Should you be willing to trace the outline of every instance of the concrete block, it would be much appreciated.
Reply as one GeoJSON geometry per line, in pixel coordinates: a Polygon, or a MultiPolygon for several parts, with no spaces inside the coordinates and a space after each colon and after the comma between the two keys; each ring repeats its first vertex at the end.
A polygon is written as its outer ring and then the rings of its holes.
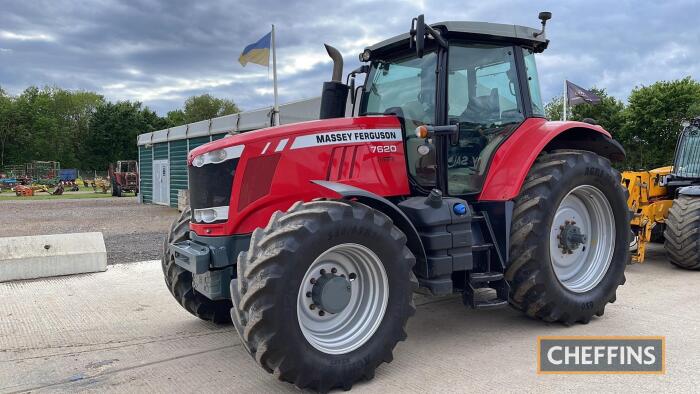
{"type": "Polygon", "coordinates": [[[106,249],[102,233],[97,232],[81,233],[45,235],[0,238],[0,282],[23,279],[30,279],[93,272],[105,271],[107,263],[106,249]]]}

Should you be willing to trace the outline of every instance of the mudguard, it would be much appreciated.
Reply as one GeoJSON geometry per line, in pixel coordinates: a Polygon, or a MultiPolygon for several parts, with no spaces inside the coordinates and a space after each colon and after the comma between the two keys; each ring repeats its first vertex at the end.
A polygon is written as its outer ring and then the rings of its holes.
{"type": "Polygon", "coordinates": [[[407,238],[407,246],[416,257],[425,261],[427,260],[425,249],[417,230],[413,224],[403,211],[390,201],[378,195],[357,187],[335,182],[317,180],[312,182],[318,185],[334,192],[346,199],[352,199],[378,210],[389,216],[397,227],[404,232],[407,238]]]}
{"type": "Polygon", "coordinates": [[[625,153],[621,145],[611,138],[611,134],[600,126],[581,122],[569,122],[551,121],[541,118],[529,118],[502,143],[493,156],[481,193],[478,198],[479,201],[506,201],[514,199],[519,193],[526,177],[535,161],[541,152],[548,150],[565,149],[575,149],[592,151],[613,161],[619,161],[624,159],[625,153]]]}
{"type": "Polygon", "coordinates": [[[697,186],[689,186],[683,187],[678,190],[678,194],[681,195],[700,197],[700,186],[695,185],[697,186]]]}

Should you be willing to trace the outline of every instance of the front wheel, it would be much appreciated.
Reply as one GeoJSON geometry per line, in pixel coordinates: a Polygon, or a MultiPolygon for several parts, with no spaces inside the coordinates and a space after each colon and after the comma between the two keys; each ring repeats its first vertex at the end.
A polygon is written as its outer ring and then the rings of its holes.
{"type": "Polygon", "coordinates": [[[630,235],[626,191],[621,185],[619,173],[612,168],[609,161],[591,152],[583,151],[557,151],[550,154],[546,153],[540,156],[528,174],[514,209],[511,233],[510,262],[506,276],[511,286],[510,304],[532,317],[551,322],[557,321],[568,324],[589,322],[593,315],[603,316],[605,305],[616,300],[616,288],[625,282],[624,270],[629,258],[630,235]]]}
{"type": "Polygon", "coordinates": [[[238,278],[230,283],[234,306],[231,310],[232,319],[245,348],[266,371],[276,373],[281,380],[293,383],[299,387],[324,392],[334,388],[348,389],[358,380],[372,378],[378,365],[392,360],[392,352],[398,341],[406,339],[405,327],[407,320],[416,311],[411,297],[418,284],[412,270],[415,258],[406,246],[406,237],[385,214],[358,203],[347,201],[317,201],[295,204],[287,213],[274,213],[266,229],[258,229],[253,233],[249,250],[238,257],[238,278]]]}
{"type": "Polygon", "coordinates": [[[189,227],[191,215],[191,211],[189,207],[183,211],[178,219],[174,221],[164,242],[161,263],[166,286],[174,298],[186,311],[203,320],[221,324],[230,323],[230,313],[231,303],[228,299],[214,301],[199,293],[194,289],[192,273],[177,265],[170,249],[171,244],[189,240],[189,227]]]}
{"type": "Polygon", "coordinates": [[[669,261],[676,266],[686,269],[693,270],[700,270],[700,197],[684,195],[680,195],[673,203],[666,221],[665,240],[665,247],[669,261]]]}

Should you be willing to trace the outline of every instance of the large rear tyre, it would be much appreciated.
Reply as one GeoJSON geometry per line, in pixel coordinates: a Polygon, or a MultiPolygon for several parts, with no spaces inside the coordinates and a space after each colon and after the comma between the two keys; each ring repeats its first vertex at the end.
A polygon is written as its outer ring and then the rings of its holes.
{"type": "Polygon", "coordinates": [[[629,258],[630,235],[626,191],[621,185],[619,173],[612,168],[609,161],[593,153],[585,151],[557,151],[540,155],[531,169],[515,203],[511,232],[510,263],[506,275],[511,287],[509,300],[512,306],[524,312],[529,316],[549,322],[561,322],[568,325],[578,322],[588,323],[593,315],[603,316],[605,305],[616,300],[616,288],[625,282],[624,270],[629,258]]]}
{"type": "Polygon", "coordinates": [[[700,198],[695,196],[680,195],[673,203],[666,221],[666,229],[664,233],[665,241],[665,247],[669,261],[673,264],[681,268],[692,270],[700,270],[700,198]]]}
{"type": "Polygon", "coordinates": [[[172,225],[169,233],[164,243],[162,259],[161,260],[166,286],[175,299],[191,314],[203,320],[221,324],[230,323],[230,309],[232,304],[230,300],[222,300],[214,301],[199,293],[192,286],[192,273],[175,264],[173,255],[170,251],[170,244],[183,241],[189,239],[189,225],[192,211],[188,208],[183,211],[181,215],[172,225]]]}
{"type": "Polygon", "coordinates": [[[265,370],[299,387],[325,392],[334,388],[350,389],[357,380],[372,378],[379,364],[393,360],[392,352],[397,343],[406,339],[405,324],[415,311],[412,295],[418,284],[412,270],[415,258],[406,246],[406,237],[385,214],[358,203],[347,201],[316,201],[308,203],[297,203],[286,213],[276,212],[265,229],[257,229],[253,233],[249,250],[239,255],[237,270],[239,277],[231,282],[231,292],[234,304],[231,313],[234,324],[245,348],[265,370]]]}

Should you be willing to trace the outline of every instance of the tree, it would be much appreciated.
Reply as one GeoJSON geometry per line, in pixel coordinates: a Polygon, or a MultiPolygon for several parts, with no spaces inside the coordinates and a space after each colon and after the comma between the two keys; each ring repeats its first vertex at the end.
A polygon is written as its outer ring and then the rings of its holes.
{"type": "Polygon", "coordinates": [[[700,84],[689,77],[680,80],[670,81],[660,81],[648,86],[637,87],[631,92],[625,114],[625,122],[620,138],[627,149],[628,156],[627,165],[634,169],[648,169],[672,164],[677,137],[682,128],[681,121],[700,115],[700,84]]]}
{"type": "Polygon", "coordinates": [[[558,121],[562,119],[563,107],[563,96],[556,96],[544,105],[545,115],[549,120],[558,121]]]}
{"type": "Polygon", "coordinates": [[[16,126],[14,102],[12,98],[6,94],[4,90],[0,86],[0,167],[4,167],[5,163],[5,155],[7,146],[11,143],[16,136],[16,126]]]}
{"type": "Polygon", "coordinates": [[[97,108],[90,121],[90,129],[82,157],[85,168],[94,169],[106,169],[110,163],[121,160],[137,159],[138,155],[136,141],[139,134],[150,132],[168,127],[167,120],[160,117],[148,108],[143,108],[140,102],[121,101],[116,103],[104,103],[97,108]]]}
{"type": "MultiPolygon", "coordinates": [[[[204,94],[202,95],[189,97],[185,102],[184,109],[184,119],[185,123],[191,123],[226,115],[241,112],[232,100],[215,98],[209,94],[204,94]]],[[[173,114],[174,118],[177,114],[173,114]]]]}
{"type": "MultiPolygon", "coordinates": [[[[568,108],[569,115],[567,119],[572,120],[581,121],[587,118],[595,120],[599,124],[614,135],[620,132],[624,123],[624,104],[619,100],[612,96],[608,95],[605,89],[594,88],[589,89],[601,98],[601,102],[597,104],[581,104],[568,108]]],[[[562,117],[563,105],[562,96],[557,96],[545,105],[545,113],[548,118],[552,120],[560,120],[562,117]]]]}
{"type": "Polygon", "coordinates": [[[137,134],[163,129],[170,126],[169,121],[147,108],[142,108],[141,103],[121,102],[114,104],[105,102],[103,96],[92,92],[82,91],[70,91],[56,87],[47,87],[41,88],[30,86],[17,96],[10,96],[0,87],[0,166],[11,164],[22,164],[33,160],[52,161],[59,161],[63,168],[97,169],[104,170],[109,162],[118,159],[131,159],[137,157],[136,138],[137,134]]]}
{"type": "Polygon", "coordinates": [[[169,111],[166,116],[166,119],[170,128],[171,127],[182,125],[187,123],[185,114],[183,110],[179,109],[171,111],[169,111]]]}
{"type": "Polygon", "coordinates": [[[89,120],[97,105],[104,102],[103,96],[90,92],[78,91],[73,92],[54,87],[47,87],[40,89],[36,87],[29,87],[17,97],[11,97],[3,94],[0,98],[0,161],[2,165],[23,163],[33,160],[49,160],[60,161],[63,167],[73,167],[79,165],[78,152],[84,135],[87,131],[89,120]]]}

